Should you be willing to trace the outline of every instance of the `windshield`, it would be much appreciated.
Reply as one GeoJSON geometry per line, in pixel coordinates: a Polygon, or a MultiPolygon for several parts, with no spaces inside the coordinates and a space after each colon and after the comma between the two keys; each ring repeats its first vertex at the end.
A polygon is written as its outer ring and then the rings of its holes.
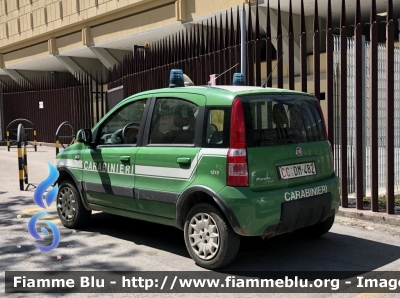
{"type": "Polygon", "coordinates": [[[299,95],[274,95],[260,94],[258,95],[241,96],[246,120],[246,134],[248,147],[257,147],[270,146],[301,143],[316,142],[325,140],[323,121],[319,111],[318,102],[315,98],[309,96],[299,95]]]}

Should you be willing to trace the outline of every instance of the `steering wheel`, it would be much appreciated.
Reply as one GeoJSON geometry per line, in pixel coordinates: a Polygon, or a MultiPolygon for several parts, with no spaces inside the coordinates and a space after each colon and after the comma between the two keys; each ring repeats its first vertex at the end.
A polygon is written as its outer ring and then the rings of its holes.
{"type": "Polygon", "coordinates": [[[122,139],[125,144],[136,144],[137,140],[137,136],[139,132],[140,126],[140,124],[139,123],[131,122],[124,126],[124,127],[122,130],[122,139]]]}
{"type": "Polygon", "coordinates": [[[121,135],[122,129],[118,129],[118,130],[111,134],[111,136],[107,139],[106,139],[105,143],[108,144],[122,144],[122,137],[121,135]]]}

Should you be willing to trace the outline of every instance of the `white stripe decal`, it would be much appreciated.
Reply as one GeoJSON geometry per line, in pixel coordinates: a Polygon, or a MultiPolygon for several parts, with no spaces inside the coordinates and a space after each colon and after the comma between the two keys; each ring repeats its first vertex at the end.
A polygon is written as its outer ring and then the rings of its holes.
{"type": "MultiPolygon", "coordinates": [[[[204,156],[219,157],[226,157],[228,149],[220,149],[206,148],[200,150],[193,159],[189,168],[187,169],[165,167],[161,167],[145,166],[136,165],[134,175],[141,176],[147,176],[156,178],[158,177],[162,178],[177,179],[190,179],[194,173],[200,161],[204,156]]],[[[83,167],[83,163],[81,160],[65,159],[56,159],[56,165],[82,169],[83,167]]],[[[99,171],[84,169],[87,171],[97,172],[100,173],[99,171]]],[[[118,173],[110,172],[110,174],[120,174],[118,173]]],[[[126,175],[122,172],[121,175],[126,175]]]]}
{"type": "Polygon", "coordinates": [[[146,166],[136,166],[135,171],[136,169],[136,175],[156,176],[157,177],[167,177],[180,178],[187,179],[191,176],[193,169],[191,168],[188,169],[172,168],[156,167],[146,166]]]}
{"type": "Polygon", "coordinates": [[[59,166],[63,166],[77,168],[82,168],[82,164],[83,165],[81,160],[65,159],[56,159],[56,165],[59,166]]]}
{"type": "Polygon", "coordinates": [[[200,160],[205,156],[215,156],[226,157],[228,149],[216,149],[208,148],[206,149],[202,149],[197,153],[188,169],[173,168],[165,167],[142,166],[136,165],[135,168],[135,174],[138,175],[158,177],[174,178],[183,179],[188,179],[192,176],[196,169],[200,160]]]}
{"type": "Polygon", "coordinates": [[[91,170],[85,169],[84,170],[84,171],[89,172],[93,172],[101,174],[102,173],[109,174],[118,175],[131,176],[135,176],[134,174],[128,173],[111,172],[103,171],[91,170]]]}
{"type": "Polygon", "coordinates": [[[199,153],[201,155],[199,156],[206,155],[215,156],[222,155],[226,157],[229,149],[225,149],[207,148],[203,148],[205,149],[201,149],[199,153]]]}

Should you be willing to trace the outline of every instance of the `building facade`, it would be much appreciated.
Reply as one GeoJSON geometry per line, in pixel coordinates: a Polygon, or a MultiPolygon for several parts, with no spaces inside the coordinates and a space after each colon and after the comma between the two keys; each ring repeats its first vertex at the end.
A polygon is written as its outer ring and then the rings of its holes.
{"type": "MultiPolygon", "coordinates": [[[[12,80],[19,81],[45,75],[56,75],[63,72],[94,72],[105,74],[106,70],[122,60],[125,55],[132,51],[132,45],[142,45],[186,29],[227,11],[241,9],[243,4],[248,4],[248,0],[88,0],[0,0],[0,82],[6,82],[12,80]]],[[[270,6],[271,24],[277,24],[278,0],[259,0],[261,29],[266,30],[266,17],[268,2],[270,6]]],[[[306,1],[304,5],[307,30],[311,32],[314,24],[314,1],[306,1]]],[[[283,36],[288,30],[288,22],[289,0],[283,0],[279,2],[282,14],[283,36]]],[[[341,11],[340,1],[332,1],[332,13],[334,26],[339,28],[341,11]]],[[[326,22],[325,15],[328,1],[318,1],[320,16],[320,27],[324,28],[326,22]]],[[[368,21],[370,12],[370,0],[361,0],[361,13],[363,21],[368,21]]],[[[300,34],[300,26],[295,26],[295,62],[299,62],[300,34]]],[[[293,22],[300,24],[300,0],[292,1],[294,17],[293,22]]],[[[377,4],[378,16],[384,21],[387,1],[379,0],[377,4]]],[[[348,17],[354,18],[354,1],[346,1],[348,17]]],[[[307,50],[312,55],[313,43],[310,33],[307,39],[307,50]]],[[[393,0],[395,11],[400,10],[400,0],[393,0]]],[[[288,61],[288,51],[284,51],[283,61],[288,61]]],[[[276,36],[276,26],[272,25],[272,36],[276,36]]],[[[380,35],[385,43],[384,28],[380,35]]],[[[320,43],[323,50],[325,43],[323,38],[320,43]]],[[[312,75],[312,65],[309,65],[309,74],[312,75]]],[[[296,63],[296,73],[300,71],[296,63]]],[[[284,42],[284,49],[288,46],[284,42]]]]}

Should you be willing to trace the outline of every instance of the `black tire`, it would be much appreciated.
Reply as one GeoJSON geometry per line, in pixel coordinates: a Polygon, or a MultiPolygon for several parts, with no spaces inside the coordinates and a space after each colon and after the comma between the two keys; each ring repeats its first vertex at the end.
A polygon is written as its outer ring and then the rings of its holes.
{"type": "Polygon", "coordinates": [[[320,237],[325,234],[330,230],[333,225],[335,219],[335,215],[333,215],[329,217],[324,221],[314,225],[295,230],[295,232],[304,237],[312,238],[316,238],[320,237]]]}
{"type": "Polygon", "coordinates": [[[79,228],[83,227],[88,224],[91,216],[92,211],[87,210],[83,205],[81,196],[74,183],[68,180],[63,180],[59,185],[59,190],[57,196],[56,202],[58,215],[63,225],[68,228],[79,228]]]}
{"type": "MultiPolygon", "coordinates": [[[[217,269],[226,266],[234,260],[238,253],[240,245],[240,236],[233,231],[230,225],[218,209],[212,205],[207,203],[198,203],[190,209],[185,221],[184,230],[184,237],[186,246],[189,253],[193,260],[200,266],[209,269],[217,269]],[[191,244],[193,240],[193,233],[192,229],[194,230],[190,224],[197,214],[199,216],[195,218],[200,218],[201,214],[208,215],[211,222],[215,222],[216,227],[215,230],[219,235],[218,239],[217,248],[213,257],[211,254],[209,259],[205,259],[205,255],[201,258],[196,251],[200,251],[197,247],[193,248],[191,244]]],[[[209,237],[208,232],[199,236],[206,237],[202,240],[199,241],[203,243],[207,243],[207,241],[215,243],[216,237],[209,237]]]]}

